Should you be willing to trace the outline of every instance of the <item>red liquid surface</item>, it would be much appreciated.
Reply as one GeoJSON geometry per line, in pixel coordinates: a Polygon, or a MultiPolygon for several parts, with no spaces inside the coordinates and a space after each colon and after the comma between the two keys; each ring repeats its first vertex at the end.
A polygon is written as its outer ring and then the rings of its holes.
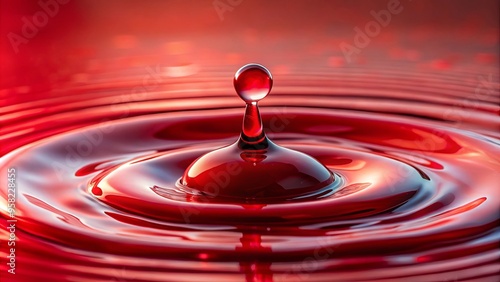
{"type": "MultiPolygon", "coordinates": [[[[289,121],[286,132],[273,132],[268,128],[275,117],[272,106],[262,108],[264,125],[277,144],[306,153],[317,159],[337,176],[333,188],[305,200],[262,203],[230,201],[215,202],[205,195],[194,194],[179,185],[179,180],[190,163],[203,154],[235,141],[241,124],[242,110],[235,100],[234,109],[189,111],[137,117],[114,122],[112,132],[104,133],[97,125],[62,134],[15,151],[2,159],[2,171],[12,166],[32,176],[17,179],[21,190],[17,201],[19,248],[19,265],[31,265],[20,269],[17,278],[27,281],[35,277],[59,281],[63,277],[76,277],[94,280],[121,279],[126,281],[131,277],[139,281],[154,281],[156,276],[180,281],[196,281],[204,277],[232,281],[301,281],[305,275],[318,281],[327,281],[332,274],[347,280],[404,278],[428,279],[432,275],[443,277],[468,273],[470,267],[479,271],[469,277],[490,277],[496,272],[498,249],[498,195],[499,146],[494,139],[443,126],[438,122],[420,119],[316,108],[288,107],[285,113],[279,115],[282,121],[289,121]],[[89,155],[78,159],[69,152],[83,148],[82,140],[101,140],[89,155]],[[40,274],[40,269],[52,270],[40,274]]],[[[238,171],[227,171],[230,179],[213,177],[214,183],[239,181],[238,171]]]]}
{"type": "MultiPolygon", "coordinates": [[[[304,43],[302,36],[290,38],[271,28],[260,34],[251,29],[238,29],[242,46],[230,45],[236,38],[211,35],[190,40],[183,38],[194,26],[169,22],[180,29],[177,41],[142,39],[142,31],[153,32],[146,23],[138,33],[111,37],[104,28],[92,42],[108,42],[95,46],[76,33],[79,41],[57,52],[36,41],[65,32],[64,16],[77,23],[80,2],[70,2],[35,39],[20,47],[18,59],[7,58],[3,63],[19,71],[2,77],[0,171],[2,178],[12,166],[17,170],[16,221],[16,275],[7,274],[9,249],[1,247],[0,281],[376,281],[497,281],[499,277],[499,212],[500,131],[498,79],[498,30],[486,29],[478,19],[469,19],[453,33],[434,34],[434,25],[397,30],[398,23],[409,21],[419,8],[435,8],[412,1],[397,18],[351,63],[347,63],[340,52],[324,48],[353,39],[353,27],[373,20],[354,16],[358,5],[344,9],[318,9],[317,23],[300,23],[311,31],[311,42],[304,43]],[[237,167],[223,168],[205,177],[215,183],[202,194],[181,184],[182,175],[196,158],[238,141],[245,106],[234,93],[231,77],[238,65],[257,59],[267,65],[275,76],[273,93],[259,103],[265,133],[275,144],[304,153],[318,160],[335,177],[324,189],[280,191],[266,195],[267,189],[248,197],[233,189],[224,195],[210,192],[232,183],[252,188],[264,179],[241,175],[237,167]],[[332,11],[352,20],[342,32],[325,31],[324,26],[343,26],[331,23],[332,11]],[[46,60],[34,67],[42,51],[46,60]],[[147,93],[137,92],[148,80],[147,93]],[[68,56],[58,65],[59,52],[68,56]],[[148,76],[152,70],[161,77],[148,76]]],[[[279,176],[266,154],[241,154],[236,157],[247,165],[270,162],[261,173],[279,176]]],[[[245,1],[225,18],[229,26],[231,17],[257,1],[245,1]]],[[[2,208],[8,204],[8,189],[1,189],[2,208]]],[[[249,123],[249,136],[258,137],[260,130],[249,123]]],[[[2,224],[11,218],[6,209],[1,209],[2,224]]],[[[283,177],[289,188],[302,183],[283,177]]],[[[10,230],[1,228],[2,247],[10,230]]],[[[207,18],[195,17],[189,23],[207,23],[207,18]]],[[[104,26],[97,8],[93,20],[104,26]]],[[[372,8],[377,11],[387,6],[384,0],[372,8]]],[[[18,18],[11,17],[6,22],[11,28],[18,18]]],[[[371,7],[362,12],[369,16],[371,7]]]]}

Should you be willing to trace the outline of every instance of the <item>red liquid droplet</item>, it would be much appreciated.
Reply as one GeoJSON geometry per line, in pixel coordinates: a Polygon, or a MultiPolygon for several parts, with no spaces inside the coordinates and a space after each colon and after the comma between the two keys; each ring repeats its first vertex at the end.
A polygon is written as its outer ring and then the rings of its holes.
{"type": "Polygon", "coordinates": [[[199,158],[188,167],[180,183],[195,191],[193,193],[200,193],[211,198],[215,202],[231,202],[235,203],[248,202],[257,202],[261,203],[287,201],[310,196],[331,192],[334,179],[333,174],[323,165],[313,158],[305,154],[278,146],[269,140],[264,133],[257,102],[268,95],[272,86],[272,74],[264,67],[257,64],[248,64],[239,69],[235,74],[234,85],[238,94],[247,104],[240,137],[236,143],[209,153],[199,158]]]}
{"type": "Polygon", "coordinates": [[[242,100],[243,100],[247,103],[246,107],[245,116],[243,122],[241,139],[247,142],[262,142],[265,136],[258,107],[257,102],[267,96],[271,90],[273,82],[271,73],[264,66],[257,64],[247,64],[239,69],[235,74],[233,83],[236,91],[242,100]]]}
{"type": "Polygon", "coordinates": [[[271,90],[273,82],[272,76],[269,70],[263,66],[258,64],[247,64],[239,69],[236,73],[234,79],[234,86],[236,91],[241,98],[247,103],[257,102],[267,96],[271,90]]]}

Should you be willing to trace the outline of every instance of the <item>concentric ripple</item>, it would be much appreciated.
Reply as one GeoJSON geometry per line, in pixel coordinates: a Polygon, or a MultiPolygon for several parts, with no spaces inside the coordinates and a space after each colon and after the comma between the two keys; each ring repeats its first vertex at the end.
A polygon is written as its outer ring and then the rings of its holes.
{"type": "Polygon", "coordinates": [[[166,84],[143,99],[123,99],[117,104],[112,104],[132,80],[112,81],[95,88],[68,88],[65,92],[84,93],[85,99],[61,95],[49,99],[1,108],[9,123],[2,138],[6,145],[0,165],[2,171],[14,166],[19,171],[17,207],[20,263],[31,266],[19,268],[19,278],[59,281],[60,277],[73,281],[206,281],[331,281],[332,277],[341,281],[389,281],[401,279],[412,281],[446,281],[474,279],[493,279],[498,278],[500,233],[498,229],[500,198],[498,179],[500,168],[500,144],[497,90],[479,96],[464,109],[465,102],[474,91],[476,71],[465,69],[452,75],[412,72],[388,68],[383,71],[358,70],[328,71],[312,74],[307,79],[284,76],[276,86],[276,91],[262,103],[261,111],[267,134],[275,143],[314,156],[337,176],[331,187],[314,197],[274,203],[213,203],[205,196],[184,189],[178,182],[188,165],[200,155],[234,142],[239,132],[243,111],[238,100],[219,76],[209,72],[195,78],[179,78],[166,84]]]}

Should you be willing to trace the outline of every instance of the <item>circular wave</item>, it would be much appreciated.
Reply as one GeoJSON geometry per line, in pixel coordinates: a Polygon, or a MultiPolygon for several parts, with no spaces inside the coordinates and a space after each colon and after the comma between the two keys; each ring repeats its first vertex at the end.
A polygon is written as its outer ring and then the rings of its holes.
{"type": "Polygon", "coordinates": [[[477,70],[465,68],[451,75],[387,68],[382,70],[354,69],[313,73],[308,77],[276,76],[274,92],[262,102],[261,111],[268,136],[277,144],[312,155],[338,176],[335,188],[319,197],[298,202],[233,204],[213,203],[179,188],[177,182],[188,165],[202,154],[234,142],[239,132],[243,111],[240,100],[223,83],[220,70],[211,70],[194,78],[176,78],[143,96],[125,93],[141,78],[133,75],[91,86],[70,87],[53,96],[2,108],[6,125],[2,138],[6,145],[0,164],[2,171],[14,166],[19,172],[17,201],[19,256],[33,267],[23,269],[18,275],[24,279],[39,278],[56,280],[62,275],[70,280],[196,281],[210,277],[219,281],[250,279],[261,281],[329,281],[333,275],[341,281],[412,279],[416,281],[467,279],[494,279],[498,273],[498,231],[500,198],[497,181],[500,164],[498,91],[478,91],[477,70]]]}

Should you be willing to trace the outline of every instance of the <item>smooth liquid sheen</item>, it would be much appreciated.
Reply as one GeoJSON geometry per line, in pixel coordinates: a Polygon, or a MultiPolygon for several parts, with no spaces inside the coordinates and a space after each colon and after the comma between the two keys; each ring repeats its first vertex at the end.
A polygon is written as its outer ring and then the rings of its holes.
{"type": "MultiPolygon", "coordinates": [[[[242,125],[242,103],[231,92],[218,94],[174,93],[163,104],[154,99],[165,94],[153,93],[150,100],[131,102],[129,118],[99,124],[103,117],[114,119],[108,103],[92,99],[94,93],[88,92],[87,108],[92,106],[91,115],[76,115],[78,104],[66,103],[70,97],[41,101],[38,106],[59,106],[60,116],[72,111],[72,118],[59,118],[55,128],[32,108],[30,115],[39,119],[41,129],[9,143],[11,152],[1,158],[1,171],[14,166],[19,170],[17,203],[18,271],[15,278],[21,281],[204,281],[392,281],[404,279],[410,281],[494,280],[498,277],[499,205],[498,173],[500,169],[499,118],[493,106],[497,93],[483,97],[472,115],[466,116],[458,127],[437,119],[443,112],[470,92],[468,87],[457,89],[438,104],[417,88],[424,81],[446,87],[445,81],[463,82],[475,72],[463,72],[463,77],[443,77],[438,83],[429,72],[411,74],[387,69],[383,75],[365,73],[362,80],[384,82],[388,89],[378,89],[367,83],[367,97],[355,97],[351,79],[360,79],[357,72],[327,72],[308,79],[312,85],[297,90],[296,77],[281,78],[284,86],[265,99],[261,107],[263,126],[273,143],[309,155],[327,168],[335,177],[326,189],[299,191],[291,198],[285,197],[291,191],[269,195],[262,191],[252,195],[265,197],[266,201],[253,200],[245,195],[218,198],[215,192],[231,184],[252,186],[262,181],[260,177],[252,178],[238,174],[250,168],[227,167],[206,176],[205,184],[212,183],[205,194],[190,190],[179,182],[185,171],[198,157],[234,142],[242,125]],[[403,99],[400,88],[410,88],[413,100],[403,99]],[[321,80],[321,76],[346,78],[343,83],[321,80]],[[384,98],[391,98],[398,106],[384,107],[384,98]],[[394,108],[404,108],[407,115],[399,114],[394,108]],[[342,93],[335,93],[336,89],[352,89],[342,93]],[[419,99],[425,102],[426,110],[420,107],[419,99]]],[[[267,162],[263,154],[239,154],[238,158],[250,164],[267,162]]],[[[25,118],[13,115],[8,132],[22,131],[25,118]]],[[[182,87],[196,83],[187,79],[177,81],[182,87]]],[[[434,87],[435,95],[445,93],[446,89],[434,87]]],[[[255,173],[273,173],[270,168],[255,173]]],[[[297,183],[291,178],[284,187],[297,183]]],[[[208,73],[212,81],[217,75],[208,73]]]]}

